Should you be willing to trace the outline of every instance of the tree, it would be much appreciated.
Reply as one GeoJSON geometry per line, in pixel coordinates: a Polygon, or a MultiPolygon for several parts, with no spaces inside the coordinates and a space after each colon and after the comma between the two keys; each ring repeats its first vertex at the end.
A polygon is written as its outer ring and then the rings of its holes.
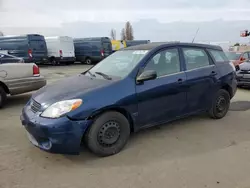
{"type": "Polygon", "coordinates": [[[234,44],[234,46],[241,46],[239,45],[241,44],[238,43],[234,44]]]}
{"type": "Polygon", "coordinates": [[[133,29],[133,28],[130,22],[128,21],[127,23],[126,21],[125,28],[122,29],[121,34],[121,40],[134,40],[133,29]]]}
{"type": "Polygon", "coordinates": [[[116,40],[116,30],[115,29],[111,29],[111,34],[110,32],[111,40],[116,40]]]}
{"type": "Polygon", "coordinates": [[[0,36],[4,36],[3,32],[0,31],[0,36]]]}
{"type": "Polygon", "coordinates": [[[126,38],[125,29],[123,28],[121,32],[121,40],[126,40],[126,38]]]}
{"type": "Polygon", "coordinates": [[[125,30],[126,40],[134,40],[133,32],[133,28],[130,22],[128,22],[130,21],[126,22],[125,26],[125,30]]]}

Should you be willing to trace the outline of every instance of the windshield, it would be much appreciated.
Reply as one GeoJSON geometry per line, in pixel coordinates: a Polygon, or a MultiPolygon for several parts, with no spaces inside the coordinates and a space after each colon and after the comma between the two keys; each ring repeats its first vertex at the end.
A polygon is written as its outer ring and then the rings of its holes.
{"type": "Polygon", "coordinates": [[[146,54],[149,51],[145,50],[126,50],[122,51],[118,51],[109,56],[100,62],[95,66],[89,70],[92,74],[96,74],[96,72],[100,73],[100,72],[112,77],[112,76],[117,77],[123,78],[127,76],[135,67],[146,54]]]}
{"type": "Polygon", "coordinates": [[[241,53],[233,52],[225,52],[225,53],[229,60],[238,60],[240,57],[241,53]]]}

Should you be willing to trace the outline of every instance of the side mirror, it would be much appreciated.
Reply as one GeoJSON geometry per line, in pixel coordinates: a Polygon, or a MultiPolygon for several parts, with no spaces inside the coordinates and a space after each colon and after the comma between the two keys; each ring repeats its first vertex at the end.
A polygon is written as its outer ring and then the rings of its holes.
{"type": "Polygon", "coordinates": [[[242,58],[241,56],[240,61],[245,61],[246,60],[243,56],[242,58]]]}
{"type": "Polygon", "coordinates": [[[152,70],[148,70],[143,72],[137,77],[136,81],[138,82],[138,83],[150,80],[153,80],[157,78],[157,74],[156,71],[152,70]]]}

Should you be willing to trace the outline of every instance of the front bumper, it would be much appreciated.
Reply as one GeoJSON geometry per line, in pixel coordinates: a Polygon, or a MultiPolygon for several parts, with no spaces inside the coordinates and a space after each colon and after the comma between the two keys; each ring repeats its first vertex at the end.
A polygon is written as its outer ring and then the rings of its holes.
{"type": "Polygon", "coordinates": [[[34,113],[30,110],[27,105],[23,110],[20,118],[22,123],[28,134],[29,139],[33,145],[43,150],[54,153],[67,154],[79,154],[82,137],[88,127],[92,122],[88,120],[77,121],[73,121],[66,117],[67,116],[56,119],[41,118],[40,114],[34,113]]]}
{"type": "Polygon", "coordinates": [[[237,78],[236,76],[237,80],[237,85],[240,86],[250,86],[250,74],[237,74],[237,78]]]}

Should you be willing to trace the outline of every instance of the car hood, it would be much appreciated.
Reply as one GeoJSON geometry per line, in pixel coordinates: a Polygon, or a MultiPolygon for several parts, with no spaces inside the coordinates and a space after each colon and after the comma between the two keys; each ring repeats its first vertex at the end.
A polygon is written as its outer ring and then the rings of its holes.
{"type": "Polygon", "coordinates": [[[84,94],[85,94],[94,90],[108,85],[112,83],[113,81],[101,79],[94,78],[90,77],[81,74],[79,75],[73,76],[62,80],[52,84],[46,86],[37,91],[32,97],[33,99],[41,104],[47,105],[56,102],[63,100],[66,100],[76,98],[82,98],[84,94]]]}
{"type": "Polygon", "coordinates": [[[250,71],[250,62],[245,62],[240,65],[240,70],[245,71],[250,71]]]}

